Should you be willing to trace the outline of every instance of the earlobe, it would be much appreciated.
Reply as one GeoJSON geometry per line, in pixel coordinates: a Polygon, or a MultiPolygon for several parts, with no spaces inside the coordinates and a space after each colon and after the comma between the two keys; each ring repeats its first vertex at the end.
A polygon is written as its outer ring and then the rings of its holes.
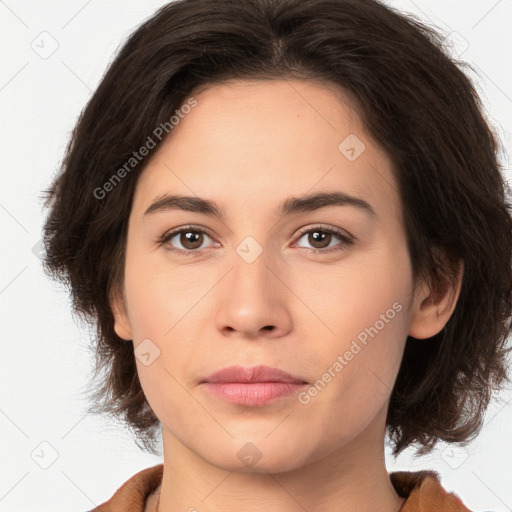
{"type": "Polygon", "coordinates": [[[453,281],[449,282],[441,289],[433,290],[427,282],[422,282],[417,288],[414,299],[408,336],[418,339],[424,339],[429,338],[437,334],[443,329],[450,318],[456,306],[460,293],[463,275],[463,263],[461,260],[458,264],[457,273],[453,281]]]}
{"type": "Polygon", "coordinates": [[[119,293],[113,293],[111,296],[110,303],[114,319],[114,329],[117,335],[124,340],[129,341],[133,339],[131,326],[127,315],[124,297],[119,293]]]}

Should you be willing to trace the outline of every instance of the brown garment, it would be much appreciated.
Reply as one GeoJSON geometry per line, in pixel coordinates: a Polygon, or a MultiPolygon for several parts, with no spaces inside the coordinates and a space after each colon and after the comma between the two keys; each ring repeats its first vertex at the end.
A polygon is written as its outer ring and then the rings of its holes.
{"type": "MultiPolygon", "coordinates": [[[[433,471],[425,471],[411,472],[401,471],[390,473],[390,479],[398,495],[406,499],[399,512],[470,512],[456,495],[445,491],[441,485],[438,474],[433,471]]],[[[89,512],[145,512],[148,496],[155,491],[161,483],[163,474],[163,463],[140,471],[134,475],[117,490],[111,499],[89,512]]],[[[155,495],[150,498],[155,501],[155,495]]]]}

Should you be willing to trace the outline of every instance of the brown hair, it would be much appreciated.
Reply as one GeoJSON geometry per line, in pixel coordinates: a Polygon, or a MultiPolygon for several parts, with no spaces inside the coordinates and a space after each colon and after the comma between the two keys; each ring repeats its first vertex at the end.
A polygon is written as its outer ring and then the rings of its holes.
{"type": "Polygon", "coordinates": [[[441,35],[433,29],[374,0],[177,0],[163,7],[132,34],[116,56],[76,124],[58,176],[45,194],[50,210],[44,228],[46,273],[70,286],[75,311],[95,324],[97,330],[94,405],[89,411],[108,413],[124,420],[147,450],[153,451],[159,424],[145,397],[138,378],[132,344],[116,336],[109,296],[123,281],[127,224],[137,179],[150,158],[126,168],[126,162],[171,118],[195,90],[231,79],[303,79],[334,85],[352,96],[367,130],[382,147],[392,161],[402,203],[408,245],[415,279],[426,277],[433,287],[453,282],[455,262],[463,260],[464,273],[458,305],[443,331],[428,340],[408,339],[388,410],[387,425],[396,455],[413,442],[420,444],[419,453],[429,453],[439,438],[448,442],[469,442],[479,430],[491,395],[507,378],[507,337],[510,331],[512,230],[510,209],[498,159],[498,141],[486,120],[474,86],[459,63],[448,56],[441,35]]]}

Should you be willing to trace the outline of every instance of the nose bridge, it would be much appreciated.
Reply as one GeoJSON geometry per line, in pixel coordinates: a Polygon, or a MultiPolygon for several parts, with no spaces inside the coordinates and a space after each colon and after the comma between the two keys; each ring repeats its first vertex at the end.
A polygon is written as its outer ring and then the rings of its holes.
{"type": "Polygon", "coordinates": [[[266,301],[270,299],[269,293],[271,294],[271,284],[269,280],[271,273],[268,267],[272,265],[273,257],[268,246],[263,246],[264,241],[261,243],[252,236],[247,236],[236,246],[233,258],[233,269],[230,279],[230,286],[237,297],[241,304],[248,298],[254,301],[266,301]]]}
{"type": "Polygon", "coordinates": [[[272,254],[271,249],[265,247],[254,238],[249,236],[244,239],[235,247],[235,251],[232,256],[231,269],[224,283],[218,310],[217,326],[220,330],[229,331],[238,331],[252,337],[264,329],[268,331],[270,326],[273,333],[282,333],[289,328],[291,323],[288,309],[285,304],[286,299],[284,287],[275,275],[275,267],[279,267],[279,256],[272,254]]]}

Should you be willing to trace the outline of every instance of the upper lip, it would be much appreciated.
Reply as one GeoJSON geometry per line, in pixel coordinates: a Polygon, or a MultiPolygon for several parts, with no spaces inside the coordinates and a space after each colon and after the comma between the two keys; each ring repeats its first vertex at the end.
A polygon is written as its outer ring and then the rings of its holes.
{"type": "Polygon", "coordinates": [[[236,365],[224,368],[208,376],[203,382],[213,383],[236,382],[241,383],[274,382],[297,383],[304,384],[303,380],[279,369],[261,365],[252,367],[244,367],[236,365]]]}

